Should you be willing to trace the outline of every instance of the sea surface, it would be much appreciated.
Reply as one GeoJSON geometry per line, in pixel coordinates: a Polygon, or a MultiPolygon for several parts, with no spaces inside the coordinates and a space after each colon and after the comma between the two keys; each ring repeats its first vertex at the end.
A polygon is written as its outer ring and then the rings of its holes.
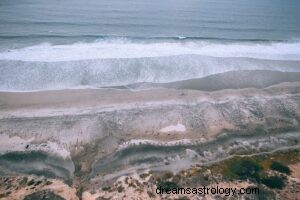
{"type": "Polygon", "coordinates": [[[161,83],[204,77],[213,74],[234,70],[251,70],[264,69],[278,71],[300,72],[300,0],[150,0],[14,0],[0,0],[0,91],[20,91],[43,90],[74,88],[90,88],[123,85],[141,82],[148,82],[161,83]]]}

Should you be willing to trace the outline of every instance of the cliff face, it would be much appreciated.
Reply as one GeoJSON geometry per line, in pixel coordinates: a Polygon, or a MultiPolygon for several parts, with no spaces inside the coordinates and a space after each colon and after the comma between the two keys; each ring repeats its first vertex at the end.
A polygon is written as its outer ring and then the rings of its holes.
{"type": "MultiPolygon", "coordinates": [[[[106,159],[116,159],[125,155],[116,155],[120,147],[125,146],[125,154],[134,156],[134,152],[126,152],[127,146],[140,143],[152,146],[154,141],[159,141],[161,146],[191,145],[206,144],[213,139],[218,140],[219,136],[232,139],[244,136],[263,136],[281,134],[287,132],[299,130],[300,125],[300,91],[299,82],[294,83],[277,85],[264,89],[253,89],[227,90],[212,92],[205,92],[186,90],[158,89],[132,92],[127,90],[118,91],[109,89],[82,91],[78,90],[56,91],[28,93],[1,93],[1,105],[0,134],[3,139],[0,150],[2,154],[0,164],[5,168],[14,163],[20,163],[18,159],[12,159],[17,153],[10,157],[2,153],[19,151],[18,156],[24,157],[27,153],[39,151],[34,161],[42,166],[47,166],[51,163],[57,163],[48,168],[53,176],[73,177],[74,171],[90,175],[96,159],[104,163],[106,159]],[[167,143],[171,141],[175,142],[173,144],[167,143]]],[[[34,173],[42,173],[37,168],[32,166],[29,160],[25,166],[31,166],[34,173]]],[[[24,166],[18,165],[21,167],[10,170],[24,172],[24,166]]],[[[201,150],[197,150],[197,154],[201,154],[201,150]]],[[[143,153],[146,149],[140,149],[143,153]]],[[[97,176],[93,172],[91,176],[97,176]]],[[[149,163],[160,163],[155,161],[149,163]]]]}

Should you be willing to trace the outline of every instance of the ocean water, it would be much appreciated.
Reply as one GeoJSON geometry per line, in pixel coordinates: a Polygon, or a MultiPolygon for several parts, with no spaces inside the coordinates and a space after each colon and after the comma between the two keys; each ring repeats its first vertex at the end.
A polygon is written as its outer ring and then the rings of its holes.
{"type": "Polygon", "coordinates": [[[90,0],[86,1],[78,0],[0,0],[0,91],[22,91],[123,85],[141,82],[167,82],[204,77],[208,75],[234,70],[248,70],[265,69],[277,71],[283,71],[300,72],[300,0],[153,0],[90,0]]]}

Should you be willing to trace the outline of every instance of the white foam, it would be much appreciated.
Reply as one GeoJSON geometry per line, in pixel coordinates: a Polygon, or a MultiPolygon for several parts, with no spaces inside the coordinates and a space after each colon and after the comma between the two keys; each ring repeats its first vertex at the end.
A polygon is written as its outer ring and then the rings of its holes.
{"type": "Polygon", "coordinates": [[[173,132],[184,132],[186,131],[186,127],[183,125],[179,123],[176,124],[178,125],[172,125],[165,127],[159,130],[161,131],[158,131],[164,133],[173,132]]]}
{"type": "Polygon", "coordinates": [[[33,61],[47,62],[70,61],[79,60],[98,59],[121,58],[131,58],[154,57],[170,56],[191,54],[192,55],[198,55],[218,57],[241,57],[256,58],[276,60],[300,60],[300,42],[276,42],[270,43],[264,42],[223,43],[200,41],[152,42],[154,43],[136,42],[125,40],[120,40],[106,41],[104,40],[91,43],[77,43],[65,45],[53,45],[46,43],[34,46],[2,52],[0,54],[0,60],[10,60],[33,61]]]}

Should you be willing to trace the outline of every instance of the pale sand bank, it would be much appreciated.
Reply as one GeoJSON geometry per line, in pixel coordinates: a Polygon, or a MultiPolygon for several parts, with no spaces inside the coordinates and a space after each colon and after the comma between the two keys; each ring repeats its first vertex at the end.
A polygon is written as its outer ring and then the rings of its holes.
{"type": "MultiPolygon", "coordinates": [[[[293,115],[299,116],[300,82],[293,83],[283,83],[262,89],[249,88],[243,89],[230,89],[210,92],[206,92],[194,90],[158,89],[134,91],[127,90],[105,89],[64,90],[18,93],[0,92],[0,117],[1,121],[0,133],[21,137],[26,140],[44,135],[48,138],[52,137],[57,138],[57,142],[72,143],[85,142],[93,139],[95,135],[107,135],[110,131],[122,135],[127,134],[132,135],[131,139],[139,139],[138,134],[147,137],[142,139],[151,139],[154,135],[161,133],[161,139],[165,137],[168,141],[172,135],[172,140],[183,139],[195,134],[198,139],[200,135],[212,136],[224,129],[233,129],[246,123],[254,127],[268,119],[273,121],[272,117],[287,117],[281,110],[285,109],[293,115]],[[112,127],[108,123],[112,123],[116,127],[112,127]]],[[[282,121],[276,125],[283,123],[291,123],[293,127],[298,126],[297,118],[293,117],[290,121],[282,121]]]]}
{"type": "MultiPolygon", "coordinates": [[[[90,174],[92,169],[97,172],[106,173],[102,165],[96,165],[97,161],[100,163],[107,162],[112,166],[108,156],[118,152],[129,151],[137,143],[144,145],[160,147],[181,145],[181,141],[187,141],[199,142],[200,146],[208,141],[221,135],[234,133],[238,136],[249,134],[265,136],[266,133],[274,134],[292,130],[299,130],[300,125],[300,82],[282,83],[261,89],[253,88],[231,89],[212,91],[160,88],[134,91],[130,90],[106,89],[83,89],[31,92],[0,92],[0,139],[7,140],[11,145],[2,146],[1,152],[12,152],[16,150],[26,153],[37,150],[65,159],[71,157],[72,161],[62,159],[58,166],[54,166],[52,172],[61,177],[72,176],[75,166],[80,166],[80,173],[90,174]]],[[[4,156],[2,159],[5,166],[19,166],[14,170],[22,172],[26,165],[15,160],[7,160],[11,157],[4,156]]],[[[49,164],[48,159],[40,160],[38,165],[45,166],[49,164]]],[[[40,170],[29,161],[25,164],[35,170],[40,170]]],[[[116,162],[114,166],[118,168],[121,162],[116,162]]],[[[13,156],[23,156],[19,154],[9,154],[13,156]]],[[[119,160],[118,156],[110,159],[119,160]]],[[[44,153],[36,156],[43,157],[44,153]]],[[[95,172],[92,176],[98,176],[95,172]]]]}
{"type": "Polygon", "coordinates": [[[0,119],[4,113],[12,114],[16,111],[30,111],[33,115],[35,110],[41,113],[43,109],[47,109],[45,115],[51,115],[51,112],[56,110],[61,112],[62,115],[70,112],[74,113],[76,110],[79,114],[83,110],[88,110],[93,111],[93,108],[109,109],[113,107],[117,108],[136,107],[146,105],[153,105],[174,104],[178,103],[189,104],[199,101],[218,101],[242,98],[244,97],[251,96],[259,98],[260,96],[267,97],[290,94],[298,94],[300,91],[300,82],[296,82],[292,83],[283,83],[262,89],[249,88],[241,89],[231,89],[209,92],[193,90],[182,90],[158,88],[157,89],[133,91],[129,90],[105,89],[83,89],[61,90],[48,91],[30,92],[0,92],[0,119]]]}

